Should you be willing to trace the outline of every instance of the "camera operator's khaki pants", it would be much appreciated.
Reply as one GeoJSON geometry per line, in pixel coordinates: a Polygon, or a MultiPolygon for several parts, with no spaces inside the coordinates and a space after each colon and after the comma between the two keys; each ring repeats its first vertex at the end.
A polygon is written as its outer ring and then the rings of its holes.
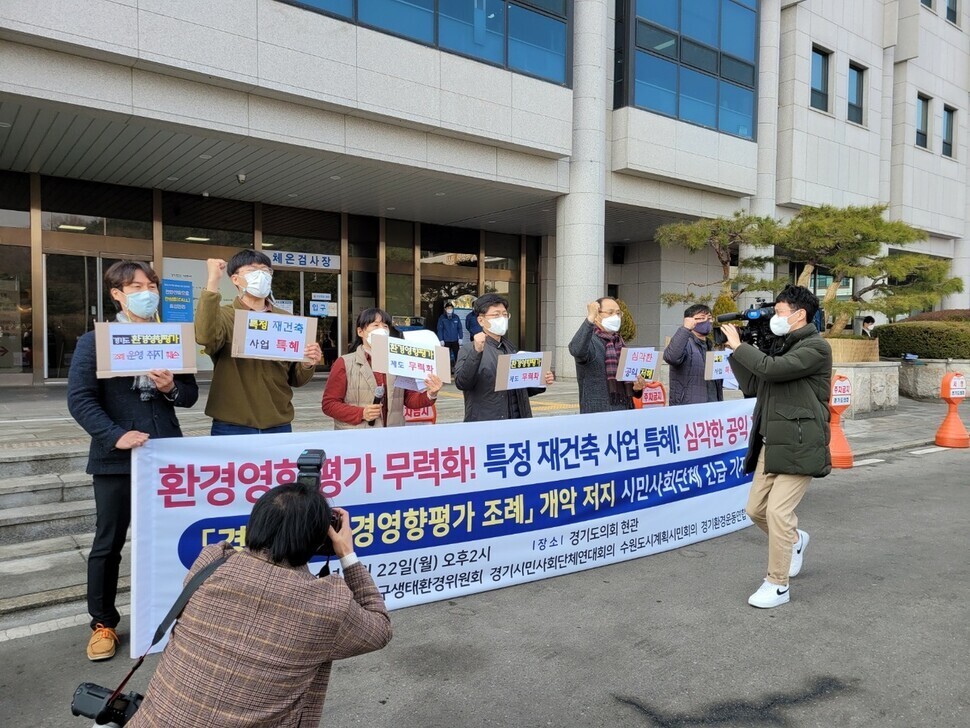
{"type": "Polygon", "coordinates": [[[767,578],[771,582],[783,586],[788,584],[793,545],[797,539],[797,518],[794,511],[804,494],[813,476],[778,474],[765,474],[765,449],[762,448],[754,475],[746,510],[750,519],[768,535],[769,553],[767,578]]]}

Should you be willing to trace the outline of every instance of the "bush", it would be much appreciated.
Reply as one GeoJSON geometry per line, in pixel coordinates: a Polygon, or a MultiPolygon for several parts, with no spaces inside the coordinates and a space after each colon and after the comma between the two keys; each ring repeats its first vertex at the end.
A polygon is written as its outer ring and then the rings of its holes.
{"type": "Polygon", "coordinates": [[[637,333],[637,326],[626,304],[620,298],[615,300],[622,313],[621,327],[619,333],[626,343],[633,341],[637,333]]]}
{"type": "Polygon", "coordinates": [[[928,321],[953,321],[970,322],[970,309],[947,309],[949,310],[934,311],[913,315],[904,320],[907,322],[928,321]]]}
{"type": "Polygon", "coordinates": [[[909,353],[928,359],[970,359],[970,323],[933,321],[917,322],[906,321],[877,327],[874,331],[879,340],[881,357],[897,358],[909,353]]]}

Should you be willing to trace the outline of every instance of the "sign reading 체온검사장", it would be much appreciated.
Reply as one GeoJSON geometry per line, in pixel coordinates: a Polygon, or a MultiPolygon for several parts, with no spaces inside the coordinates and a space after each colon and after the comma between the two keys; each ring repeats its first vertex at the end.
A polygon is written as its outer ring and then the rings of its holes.
{"type": "Polygon", "coordinates": [[[497,366],[495,391],[502,391],[534,387],[545,388],[545,374],[551,370],[550,363],[551,356],[545,352],[534,352],[523,351],[513,354],[499,355],[497,366]]]}
{"type": "Polygon", "coordinates": [[[192,324],[138,323],[113,322],[95,324],[95,334],[97,369],[96,378],[105,378],[140,375],[156,369],[166,369],[174,373],[196,373],[196,366],[194,329],[192,324]]]}
{"type": "Polygon", "coordinates": [[[132,655],[140,654],[151,641],[152,633],[179,592],[187,570],[204,546],[224,541],[243,547],[246,525],[253,503],[272,486],[296,480],[297,459],[304,448],[323,448],[327,455],[321,474],[321,493],[349,511],[357,552],[391,609],[440,600],[629,560],[729,533],[750,524],[744,513],[750,479],[743,470],[753,407],[751,399],[643,411],[634,417],[625,412],[549,417],[501,422],[459,423],[396,430],[393,437],[371,437],[367,431],[307,432],[274,435],[153,439],[132,454],[132,655]]]}
{"type": "Polygon", "coordinates": [[[311,318],[263,312],[235,310],[232,350],[232,357],[262,359],[282,361],[304,361],[303,353],[307,345],[316,340],[317,319],[311,318]]]}

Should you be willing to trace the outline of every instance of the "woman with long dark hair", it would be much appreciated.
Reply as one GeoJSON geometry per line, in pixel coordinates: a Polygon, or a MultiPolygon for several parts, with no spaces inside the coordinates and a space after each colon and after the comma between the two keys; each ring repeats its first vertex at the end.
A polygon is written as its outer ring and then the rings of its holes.
{"type": "Polygon", "coordinates": [[[333,419],[336,430],[362,428],[370,426],[387,427],[404,425],[404,408],[419,409],[432,406],[442,385],[441,379],[431,373],[424,381],[425,391],[419,392],[394,386],[395,376],[372,371],[371,350],[374,336],[389,335],[391,327],[391,317],[380,308],[367,308],[358,315],[356,323],[356,336],[350,353],[336,359],[331,369],[322,400],[322,411],[333,419]],[[378,390],[384,392],[381,404],[374,404],[378,390]]]}

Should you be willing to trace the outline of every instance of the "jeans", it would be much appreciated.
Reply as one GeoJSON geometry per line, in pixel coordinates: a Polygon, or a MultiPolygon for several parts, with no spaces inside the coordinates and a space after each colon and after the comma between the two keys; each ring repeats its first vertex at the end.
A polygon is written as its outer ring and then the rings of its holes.
{"type": "Polygon", "coordinates": [[[292,427],[290,423],[263,429],[239,425],[217,420],[213,420],[210,434],[213,436],[263,434],[288,433],[292,432],[292,427]]]}
{"type": "Polygon", "coordinates": [[[122,549],[124,545],[130,520],[131,506],[131,482],[129,474],[104,474],[93,476],[96,511],[96,533],[88,559],[87,597],[92,630],[98,624],[115,629],[120,621],[120,615],[115,606],[122,549]]]}

